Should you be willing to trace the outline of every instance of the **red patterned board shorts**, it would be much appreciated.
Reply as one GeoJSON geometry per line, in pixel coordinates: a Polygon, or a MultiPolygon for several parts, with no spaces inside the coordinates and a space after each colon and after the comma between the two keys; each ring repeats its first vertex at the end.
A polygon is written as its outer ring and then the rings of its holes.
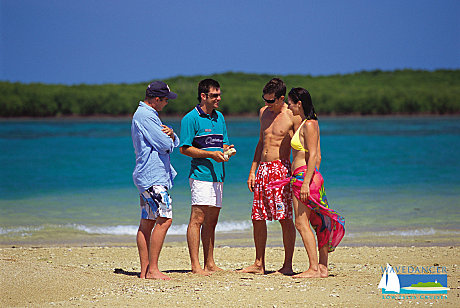
{"type": "Polygon", "coordinates": [[[275,220],[292,219],[292,196],[291,183],[283,187],[272,189],[267,188],[268,184],[273,181],[283,179],[291,175],[291,166],[289,160],[278,160],[270,162],[261,162],[255,177],[254,196],[251,219],[254,220],[275,220]]]}

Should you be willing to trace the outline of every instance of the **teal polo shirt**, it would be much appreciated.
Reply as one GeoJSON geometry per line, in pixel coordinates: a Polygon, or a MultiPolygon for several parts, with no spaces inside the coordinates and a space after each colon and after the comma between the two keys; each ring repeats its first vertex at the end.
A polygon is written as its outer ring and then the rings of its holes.
{"type": "MultiPolygon", "coordinates": [[[[184,116],[181,122],[180,140],[181,140],[179,147],[186,146],[191,146],[208,151],[223,151],[223,144],[229,145],[225,121],[223,115],[219,111],[213,110],[212,115],[206,114],[198,105],[184,116]]],[[[206,158],[192,158],[189,177],[198,180],[212,182],[224,182],[225,174],[225,170],[224,163],[217,163],[215,160],[206,158]]]]}

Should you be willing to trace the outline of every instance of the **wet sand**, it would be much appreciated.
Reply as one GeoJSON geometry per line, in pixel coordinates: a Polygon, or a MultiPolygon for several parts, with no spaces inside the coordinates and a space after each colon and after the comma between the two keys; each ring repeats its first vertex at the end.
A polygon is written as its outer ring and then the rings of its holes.
{"type": "MultiPolygon", "coordinates": [[[[4,246],[0,251],[0,307],[96,306],[207,307],[377,307],[427,306],[432,307],[460,307],[459,276],[457,265],[459,261],[460,250],[457,246],[431,247],[362,247],[339,246],[330,256],[330,277],[323,279],[294,279],[289,276],[269,274],[281,266],[284,254],[282,247],[268,247],[266,254],[268,275],[258,275],[237,273],[232,271],[252,264],[255,252],[253,247],[220,246],[215,249],[216,264],[226,270],[207,277],[195,275],[190,272],[188,251],[184,242],[165,243],[160,258],[160,269],[173,279],[169,281],[148,280],[137,278],[140,270],[136,246],[124,243],[120,246],[67,247],[63,246],[19,247],[4,246]],[[446,267],[449,291],[446,295],[397,295],[386,298],[377,287],[382,275],[382,268],[387,262],[395,266],[423,266],[446,267]]],[[[306,271],[308,265],[307,256],[303,247],[297,245],[294,257],[294,272],[306,271]]]]}

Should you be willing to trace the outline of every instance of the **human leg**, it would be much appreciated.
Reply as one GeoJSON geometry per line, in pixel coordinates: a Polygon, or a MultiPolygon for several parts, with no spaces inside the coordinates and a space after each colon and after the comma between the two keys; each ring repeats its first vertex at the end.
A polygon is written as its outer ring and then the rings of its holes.
{"type": "MultiPolygon", "coordinates": [[[[265,272],[265,252],[267,237],[267,231],[266,220],[270,220],[275,219],[279,220],[289,218],[284,215],[289,215],[289,209],[293,210],[290,202],[291,194],[287,192],[285,199],[283,195],[284,189],[269,189],[268,185],[273,181],[286,178],[289,170],[280,160],[269,162],[261,162],[256,174],[253,190],[254,194],[252,212],[251,218],[253,223],[253,233],[256,252],[256,256],[254,264],[239,271],[244,272],[262,274],[265,272]]],[[[292,218],[292,211],[289,216],[292,218]]],[[[294,233],[295,238],[295,229],[293,229],[294,233]]]]}
{"type": "Polygon", "coordinates": [[[265,195],[266,191],[264,184],[267,179],[267,173],[269,162],[262,162],[259,166],[256,174],[253,189],[253,195],[254,193],[251,218],[253,225],[253,235],[256,252],[255,260],[253,264],[245,268],[238,270],[238,272],[259,274],[265,274],[265,250],[267,238],[267,232],[266,219],[271,219],[271,212],[267,203],[268,200],[265,195]]]}
{"type": "Polygon", "coordinates": [[[322,278],[327,278],[328,276],[328,263],[329,247],[326,243],[324,246],[319,249],[319,266],[321,277],[322,278]]]}
{"type": "Polygon", "coordinates": [[[292,261],[294,252],[295,244],[296,230],[294,224],[292,220],[287,218],[279,221],[282,228],[283,242],[285,253],[285,257],[283,265],[281,269],[276,272],[278,272],[286,275],[293,274],[292,265],[292,261]]]}
{"type": "Polygon", "coordinates": [[[296,278],[319,278],[320,274],[318,262],[318,258],[316,250],[316,242],[315,237],[310,227],[310,220],[311,210],[295,197],[294,197],[293,201],[295,216],[295,227],[299,232],[301,236],[308,255],[309,263],[309,268],[308,270],[292,277],[296,278]]]}
{"type": "Polygon", "coordinates": [[[269,182],[264,183],[266,193],[265,194],[265,203],[268,207],[267,212],[270,211],[272,217],[280,222],[282,229],[283,243],[285,251],[285,257],[283,265],[276,273],[287,274],[293,274],[292,267],[292,262],[295,244],[296,230],[292,218],[292,192],[291,185],[286,185],[268,188],[273,183],[277,181],[289,181],[290,169],[290,162],[286,160],[279,160],[271,163],[268,167],[269,182]]]}
{"type": "Polygon", "coordinates": [[[192,273],[195,273],[205,275],[208,273],[201,268],[199,261],[200,230],[205,218],[205,214],[204,210],[205,206],[192,205],[190,220],[188,225],[187,232],[187,240],[189,251],[191,263],[192,273]]]}
{"type": "Polygon", "coordinates": [[[139,227],[136,238],[140,261],[141,269],[140,278],[145,278],[146,273],[149,265],[149,253],[150,241],[152,230],[155,225],[155,220],[145,219],[141,219],[139,227]]]}
{"type": "Polygon", "coordinates": [[[167,232],[172,223],[172,219],[168,218],[159,217],[154,228],[150,238],[149,257],[149,264],[148,271],[145,276],[145,278],[152,279],[156,279],[169,280],[170,278],[166,275],[160,272],[158,265],[158,261],[161,249],[167,232]]]}
{"type": "Polygon", "coordinates": [[[215,238],[215,229],[217,224],[220,211],[219,207],[210,206],[203,208],[205,213],[204,222],[201,229],[201,237],[203,246],[204,262],[204,269],[209,272],[220,271],[223,269],[217,267],[215,263],[213,255],[215,238]]]}
{"type": "Polygon", "coordinates": [[[253,232],[254,240],[256,251],[256,256],[254,264],[248,267],[242,269],[237,272],[260,274],[265,274],[265,252],[267,237],[267,228],[265,220],[253,220],[253,232]]]}

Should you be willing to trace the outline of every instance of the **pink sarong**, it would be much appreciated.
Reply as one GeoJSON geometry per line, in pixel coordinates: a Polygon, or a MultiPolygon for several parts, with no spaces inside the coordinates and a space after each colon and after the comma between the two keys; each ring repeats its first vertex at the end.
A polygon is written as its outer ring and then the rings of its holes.
{"type": "MultiPolygon", "coordinates": [[[[310,222],[316,232],[318,241],[318,248],[321,249],[326,243],[329,247],[329,252],[333,252],[342,239],[345,233],[345,219],[332,209],[329,206],[324,187],[324,179],[318,170],[315,170],[310,183],[310,194],[306,203],[302,202],[312,210],[310,222]]],[[[307,166],[303,165],[295,170],[292,177],[290,177],[272,182],[268,185],[270,189],[282,187],[290,183],[291,183],[293,193],[300,202],[300,190],[303,183],[307,166]]]]}

